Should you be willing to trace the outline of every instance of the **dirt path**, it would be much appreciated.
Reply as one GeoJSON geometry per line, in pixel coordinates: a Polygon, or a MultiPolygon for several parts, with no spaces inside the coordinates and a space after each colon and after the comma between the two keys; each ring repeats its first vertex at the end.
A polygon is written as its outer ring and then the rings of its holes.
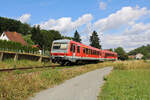
{"type": "Polygon", "coordinates": [[[66,81],[62,84],[53,88],[50,88],[46,90],[42,91],[41,92],[36,94],[35,97],[30,98],[29,100],[97,100],[97,97],[100,91],[100,87],[104,84],[103,78],[105,74],[106,75],[110,73],[113,68],[111,67],[106,67],[104,68],[95,70],[82,75],[76,77],[66,81]]]}

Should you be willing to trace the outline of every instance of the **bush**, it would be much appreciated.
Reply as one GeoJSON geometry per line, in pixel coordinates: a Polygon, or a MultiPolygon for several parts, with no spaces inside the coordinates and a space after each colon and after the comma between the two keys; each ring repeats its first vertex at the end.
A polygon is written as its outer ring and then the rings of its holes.
{"type": "Polygon", "coordinates": [[[33,54],[37,52],[38,52],[39,48],[34,48],[31,46],[23,46],[22,44],[15,42],[3,40],[0,40],[0,50],[8,51],[19,52],[24,53],[22,52],[29,53],[33,53],[33,54]]]}

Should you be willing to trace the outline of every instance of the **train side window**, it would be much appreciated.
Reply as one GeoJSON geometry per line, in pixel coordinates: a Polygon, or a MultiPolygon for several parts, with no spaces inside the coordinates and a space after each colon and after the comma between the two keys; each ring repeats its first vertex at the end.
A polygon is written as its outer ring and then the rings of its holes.
{"type": "Polygon", "coordinates": [[[75,43],[73,46],[73,53],[75,53],[75,43]]]}
{"type": "Polygon", "coordinates": [[[105,57],[104,51],[103,53],[103,57],[105,57]]]}
{"type": "Polygon", "coordinates": [[[101,50],[99,54],[101,57],[101,50]]]}
{"type": "Polygon", "coordinates": [[[90,48],[89,51],[89,55],[91,51],[91,50],[90,48]]]}
{"type": "Polygon", "coordinates": [[[80,46],[77,46],[77,53],[80,53],[80,46]]]}
{"type": "Polygon", "coordinates": [[[71,51],[72,53],[73,49],[73,44],[71,44],[70,52],[71,51]]]}
{"type": "Polygon", "coordinates": [[[83,52],[85,55],[85,48],[83,48],[83,52]]]}
{"type": "Polygon", "coordinates": [[[86,54],[88,54],[88,49],[86,47],[86,54]]]}

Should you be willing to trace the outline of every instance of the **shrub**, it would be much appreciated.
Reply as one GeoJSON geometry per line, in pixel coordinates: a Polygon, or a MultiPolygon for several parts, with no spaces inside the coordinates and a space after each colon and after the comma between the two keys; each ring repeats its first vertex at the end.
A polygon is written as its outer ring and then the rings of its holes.
{"type": "Polygon", "coordinates": [[[15,42],[3,40],[0,40],[0,50],[8,51],[19,52],[24,53],[22,52],[29,53],[33,53],[33,54],[37,52],[38,52],[39,49],[38,48],[34,48],[31,46],[23,46],[22,44],[15,42]]]}

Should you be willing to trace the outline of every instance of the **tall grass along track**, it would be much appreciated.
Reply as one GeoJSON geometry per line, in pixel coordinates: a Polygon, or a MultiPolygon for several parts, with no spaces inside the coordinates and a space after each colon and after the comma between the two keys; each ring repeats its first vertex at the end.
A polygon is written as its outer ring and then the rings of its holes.
{"type": "Polygon", "coordinates": [[[37,70],[31,69],[32,70],[18,71],[14,71],[2,73],[0,73],[0,100],[26,100],[28,97],[33,95],[33,94],[42,90],[45,89],[52,87],[55,85],[57,85],[65,81],[78,75],[80,75],[87,72],[100,68],[107,66],[111,66],[113,62],[105,62],[107,63],[91,64],[78,66],[66,67],[66,66],[59,68],[58,67],[54,69],[50,68],[46,69],[47,68],[37,70]]]}
{"type": "Polygon", "coordinates": [[[53,68],[61,66],[59,65],[53,65],[49,66],[39,66],[35,67],[37,66],[33,67],[25,67],[13,68],[1,69],[0,68],[0,72],[12,71],[17,70],[23,70],[32,69],[41,68],[45,68],[52,67],[53,68]]]}

